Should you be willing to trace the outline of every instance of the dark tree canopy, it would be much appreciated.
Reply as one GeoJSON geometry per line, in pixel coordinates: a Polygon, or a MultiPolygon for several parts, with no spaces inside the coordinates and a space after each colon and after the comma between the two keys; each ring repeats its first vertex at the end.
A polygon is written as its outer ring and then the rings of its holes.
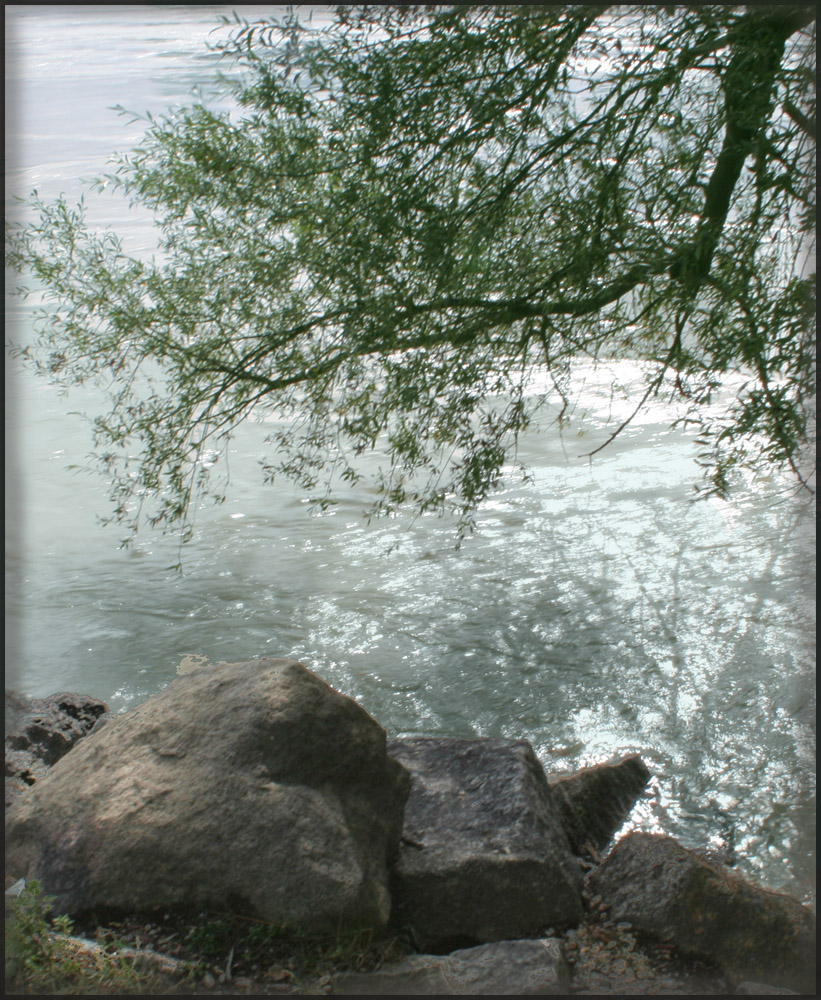
{"type": "Polygon", "coordinates": [[[378,508],[456,509],[465,523],[502,474],[543,397],[526,392],[534,368],[549,375],[547,402],[566,403],[576,358],[625,357],[652,362],[639,407],[655,394],[672,391],[689,404],[687,419],[699,428],[709,490],[724,493],[737,464],[796,465],[808,432],[814,386],[812,279],[814,168],[814,6],[802,5],[346,5],[336,9],[333,27],[314,30],[291,15],[278,23],[234,23],[221,47],[244,71],[235,87],[239,112],[215,113],[202,103],[149,123],[145,139],[106,180],[157,214],[161,250],[151,262],[130,258],[114,234],[87,230],[80,208],[37,202],[38,221],[10,228],[8,262],[35,277],[47,296],[33,363],[66,385],[97,378],[110,390],[111,410],[94,424],[99,455],[112,476],[116,515],[135,530],[142,516],[159,525],[187,527],[192,498],[207,487],[202,452],[224,444],[240,421],[264,411],[282,413],[291,424],[273,443],[265,475],[287,474],[320,496],[330,478],[357,479],[357,457],[379,444],[391,457],[379,484],[378,508]],[[730,382],[735,396],[723,413],[705,405],[730,382]]]}

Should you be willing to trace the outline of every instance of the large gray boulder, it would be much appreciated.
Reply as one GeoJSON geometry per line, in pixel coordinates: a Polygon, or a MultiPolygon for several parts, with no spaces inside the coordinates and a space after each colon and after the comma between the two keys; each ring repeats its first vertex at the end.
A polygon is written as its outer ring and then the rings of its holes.
{"type": "Polygon", "coordinates": [[[618,760],[588,767],[573,773],[549,778],[550,788],[558,805],[563,824],[575,853],[595,856],[602,851],[624,823],[651,776],[650,771],[638,755],[631,755],[618,760]]]}
{"type": "Polygon", "coordinates": [[[601,866],[588,876],[590,891],[601,897],[601,905],[609,910],[609,920],[629,922],[637,930],[673,944],[680,953],[705,959],[721,968],[733,980],[754,980],[803,992],[815,992],[815,916],[796,899],[746,882],[735,872],[686,848],[670,837],[635,832],[620,840],[601,866]]]}
{"type": "Polygon", "coordinates": [[[14,804],[7,815],[7,872],[41,880],[59,912],[76,913],[100,908],[139,912],[171,907],[208,906],[237,911],[278,924],[314,930],[383,926],[389,918],[388,861],[397,850],[409,780],[401,765],[387,756],[385,731],[361,708],[295,661],[266,659],[198,668],[177,678],[165,689],[84,739],[14,804]]]}
{"type": "Polygon", "coordinates": [[[406,808],[402,844],[393,872],[394,922],[411,930],[418,947],[442,951],[460,944],[488,942],[536,935],[549,927],[574,926],[583,916],[581,868],[571,849],[541,764],[526,740],[415,738],[390,743],[389,752],[411,773],[411,791],[406,808]]]}
{"type": "Polygon", "coordinates": [[[570,973],[560,942],[555,939],[502,941],[455,951],[447,955],[413,955],[369,973],[339,975],[333,980],[334,992],[344,995],[436,995],[567,995],[570,987],[570,973]]]}

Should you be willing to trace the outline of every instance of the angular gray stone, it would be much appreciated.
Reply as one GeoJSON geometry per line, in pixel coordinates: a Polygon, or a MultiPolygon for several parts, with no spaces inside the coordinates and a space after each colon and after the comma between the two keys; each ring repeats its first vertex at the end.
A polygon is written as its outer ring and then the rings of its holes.
{"type": "Polygon", "coordinates": [[[456,951],[446,955],[412,955],[402,961],[385,966],[373,973],[347,974],[334,977],[334,993],[355,995],[567,995],[570,985],[570,975],[560,942],[555,939],[501,941],[456,951]]]}
{"type": "Polygon", "coordinates": [[[804,992],[815,991],[815,916],[796,899],[744,881],[737,873],[683,847],[671,837],[635,832],[620,840],[605,861],[587,877],[591,892],[600,896],[612,922],[627,921],[636,929],[673,944],[683,954],[706,959],[721,968],[731,979],[757,981],[804,992]]]}
{"type": "Polygon", "coordinates": [[[210,906],[304,929],[382,926],[389,917],[388,860],[397,850],[409,780],[401,765],[387,756],[385,732],[364,710],[295,661],[266,659],[198,668],[178,677],[165,689],[81,741],[13,805],[7,816],[7,871],[16,877],[39,878],[58,912],[75,913],[100,908],[137,912],[170,907],[210,906]]]}
{"type": "Polygon", "coordinates": [[[406,808],[402,842],[393,875],[394,923],[410,930],[418,947],[439,952],[460,945],[535,936],[549,927],[573,926],[583,917],[581,869],[572,853],[543,769],[529,744],[525,740],[416,738],[391,743],[388,752],[411,772],[411,791],[406,808]]]}
{"type": "Polygon", "coordinates": [[[550,788],[559,806],[563,824],[575,854],[601,853],[624,823],[651,776],[650,771],[638,755],[631,755],[622,759],[585,768],[572,774],[549,777],[550,788]]]}

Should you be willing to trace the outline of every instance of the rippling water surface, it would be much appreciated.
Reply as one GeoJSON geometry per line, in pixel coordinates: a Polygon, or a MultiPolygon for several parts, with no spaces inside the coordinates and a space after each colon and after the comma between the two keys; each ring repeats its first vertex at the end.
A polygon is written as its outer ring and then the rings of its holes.
{"type": "MultiPolygon", "coordinates": [[[[481,508],[477,532],[456,551],[452,524],[432,516],[367,523],[368,490],[351,491],[326,515],[313,516],[289,486],[263,487],[258,464],[270,426],[250,423],[238,437],[229,457],[233,487],[224,506],[200,510],[197,537],[184,553],[184,576],[166,569],[179,558],[171,541],[146,534],[131,551],[121,550],[117,530],[98,526],[95,515],[106,513],[104,482],[66,467],[83,463],[91,444],[86,425],[72,411],[94,412],[100,401],[85,389],[66,398],[12,365],[8,394],[10,506],[7,521],[9,680],[29,694],[82,689],[123,710],[170,681],[183,657],[199,653],[214,661],[277,655],[299,657],[340,690],[358,699],[391,733],[526,737],[551,772],[640,750],[656,775],[650,796],[631,817],[634,825],[671,832],[692,847],[723,843],[735,850],[741,870],[805,896],[814,880],[814,520],[812,506],[777,479],[749,480],[730,501],[692,503],[696,448],[684,432],[669,432],[670,404],[660,401],[590,464],[583,456],[616,426],[642,373],[623,361],[599,368],[579,366],[584,386],[572,425],[561,437],[549,425],[522,440],[519,458],[533,470],[530,482],[512,482],[481,508]]],[[[6,7],[12,193],[79,193],[79,178],[103,169],[108,153],[129,147],[142,131],[106,108],[161,111],[207,79],[214,62],[202,45],[222,8],[210,6],[6,7]]],[[[150,222],[111,199],[93,207],[96,219],[117,222],[137,250],[151,246],[150,222]]],[[[28,337],[29,313],[14,305],[8,314],[17,337],[28,337]]]]}

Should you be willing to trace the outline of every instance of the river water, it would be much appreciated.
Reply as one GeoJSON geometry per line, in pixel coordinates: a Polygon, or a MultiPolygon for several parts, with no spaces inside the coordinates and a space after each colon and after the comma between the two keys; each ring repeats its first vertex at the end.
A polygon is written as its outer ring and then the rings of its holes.
{"type": "MultiPolygon", "coordinates": [[[[232,487],[225,505],[199,511],[196,537],[183,553],[184,575],[167,570],[179,557],[172,541],[146,533],[131,550],[121,549],[119,532],[96,521],[107,509],[104,481],[81,469],[91,446],[88,427],[76,411],[92,413],[102,404],[90,389],[66,397],[10,362],[7,377],[7,685],[32,695],[75,689],[99,696],[121,711],[169,682],[187,656],[230,661],[266,655],[298,657],[338,689],[357,699],[394,735],[520,736],[529,739],[550,773],[640,751],[655,774],[650,793],[630,818],[635,827],[670,832],[691,847],[732,847],[740,870],[810,900],[814,884],[814,509],[778,477],[750,478],[730,500],[692,503],[696,446],[684,433],[669,431],[670,404],[659,400],[591,463],[584,457],[623,416],[641,380],[637,367],[625,362],[579,369],[583,387],[572,424],[561,436],[549,426],[522,441],[519,457],[533,470],[530,482],[512,481],[481,508],[476,533],[456,550],[452,524],[435,517],[367,521],[368,488],[353,490],[325,515],[315,516],[289,485],[263,486],[258,464],[271,426],[248,424],[229,454],[232,487]]],[[[143,130],[109,108],[160,112],[206,83],[217,62],[204,46],[218,15],[232,9],[209,5],[6,6],[8,194],[80,195],[83,178],[104,170],[108,154],[131,147],[143,130]]],[[[111,197],[92,204],[93,221],[116,224],[136,253],[152,247],[151,222],[111,197]]],[[[14,301],[6,309],[13,337],[31,337],[31,312],[14,301]]],[[[273,8],[237,8],[249,17],[273,8]]]]}

